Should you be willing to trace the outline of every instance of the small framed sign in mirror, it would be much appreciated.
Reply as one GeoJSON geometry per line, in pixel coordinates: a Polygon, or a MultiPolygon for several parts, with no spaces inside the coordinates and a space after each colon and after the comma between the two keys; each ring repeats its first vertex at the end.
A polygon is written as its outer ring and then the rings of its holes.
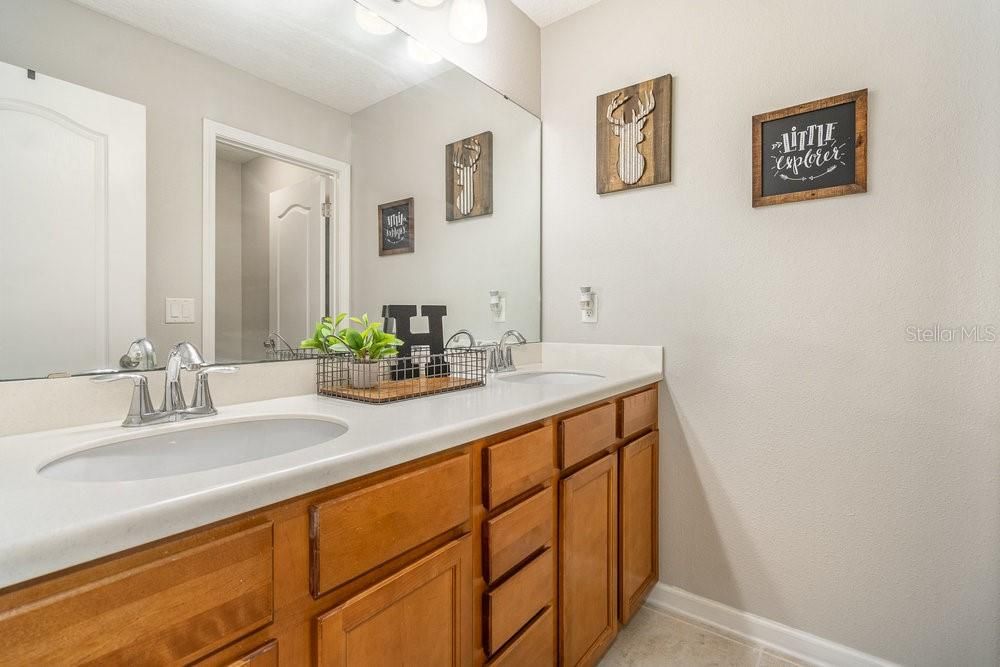
{"type": "Polygon", "coordinates": [[[752,202],[755,207],[866,192],[867,188],[867,89],[753,116],[753,185],[752,202]]]}
{"type": "Polygon", "coordinates": [[[414,252],[414,197],[378,205],[379,256],[383,256],[414,252]]]}

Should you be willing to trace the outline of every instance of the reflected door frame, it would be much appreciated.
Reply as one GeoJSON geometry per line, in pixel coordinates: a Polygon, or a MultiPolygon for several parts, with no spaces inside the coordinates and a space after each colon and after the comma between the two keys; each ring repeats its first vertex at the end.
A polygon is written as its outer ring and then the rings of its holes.
{"type": "Polygon", "coordinates": [[[202,311],[202,354],[207,361],[214,364],[216,332],[215,322],[216,190],[216,147],[219,142],[248,150],[306,168],[332,178],[332,211],[327,249],[333,263],[327,288],[331,313],[350,312],[350,220],[351,166],[347,163],[205,118],[203,138],[203,170],[202,311]]]}

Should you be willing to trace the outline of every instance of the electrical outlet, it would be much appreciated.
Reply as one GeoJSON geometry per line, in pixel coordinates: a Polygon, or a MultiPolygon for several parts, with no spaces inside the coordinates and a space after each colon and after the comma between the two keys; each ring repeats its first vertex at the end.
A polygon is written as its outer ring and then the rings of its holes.
{"type": "Polygon", "coordinates": [[[596,295],[592,293],[590,307],[588,308],[581,308],[581,323],[598,323],[598,304],[596,295]]]}
{"type": "Polygon", "coordinates": [[[502,295],[499,299],[499,308],[493,311],[493,322],[498,323],[506,322],[506,298],[502,295]]]}

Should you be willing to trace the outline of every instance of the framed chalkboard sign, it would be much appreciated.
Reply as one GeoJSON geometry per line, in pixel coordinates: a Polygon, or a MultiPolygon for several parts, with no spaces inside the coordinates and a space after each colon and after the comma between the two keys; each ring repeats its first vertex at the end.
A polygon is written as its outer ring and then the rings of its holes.
{"type": "Polygon", "coordinates": [[[753,185],[752,202],[755,207],[866,192],[867,187],[867,89],[753,116],[753,185]]]}
{"type": "Polygon", "coordinates": [[[379,255],[382,256],[414,252],[414,198],[409,198],[397,201],[379,205],[378,210],[379,255]]]}

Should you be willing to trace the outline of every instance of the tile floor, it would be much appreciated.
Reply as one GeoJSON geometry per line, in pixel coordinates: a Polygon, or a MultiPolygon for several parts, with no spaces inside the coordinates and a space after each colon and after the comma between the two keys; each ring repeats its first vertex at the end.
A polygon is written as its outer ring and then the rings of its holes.
{"type": "Polygon", "coordinates": [[[636,615],[627,627],[623,628],[615,642],[598,667],[804,667],[801,663],[782,657],[763,648],[722,634],[691,622],[644,607],[636,615]]]}

